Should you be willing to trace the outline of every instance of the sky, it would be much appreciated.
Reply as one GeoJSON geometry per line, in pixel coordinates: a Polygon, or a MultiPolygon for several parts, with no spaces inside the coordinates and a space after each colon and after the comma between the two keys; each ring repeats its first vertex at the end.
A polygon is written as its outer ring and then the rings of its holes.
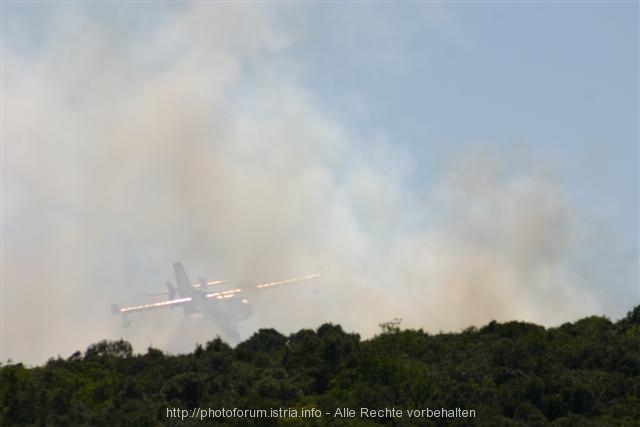
{"type": "Polygon", "coordinates": [[[616,320],[640,302],[639,257],[639,13],[637,2],[279,3],[168,3],[2,2],[2,218],[0,359],[39,364],[51,357],[65,357],[102,339],[127,338],[138,352],[152,346],[171,352],[185,352],[217,335],[215,323],[183,318],[178,311],[142,314],[125,330],[109,312],[110,305],[145,302],[145,293],[161,289],[172,276],[172,262],[182,261],[192,278],[265,281],[322,271],[321,281],[255,296],[253,316],[240,325],[243,339],[264,326],[286,333],[332,321],[367,337],[379,332],[379,323],[401,317],[403,327],[449,332],[494,320],[525,320],[552,326],[596,313],[616,320]]]}

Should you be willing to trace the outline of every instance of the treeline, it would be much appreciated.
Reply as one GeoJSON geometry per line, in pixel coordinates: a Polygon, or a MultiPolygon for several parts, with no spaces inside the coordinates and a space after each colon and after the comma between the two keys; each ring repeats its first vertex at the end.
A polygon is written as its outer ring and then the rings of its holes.
{"type": "Polygon", "coordinates": [[[66,359],[51,359],[44,366],[29,368],[18,363],[0,366],[0,426],[130,426],[227,424],[240,426],[299,425],[375,425],[580,426],[640,426],[640,305],[617,323],[596,315],[551,329],[524,322],[490,323],[478,329],[469,328],[460,333],[429,334],[421,330],[401,330],[399,322],[383,323],[380,335],[362,342],[358,334],[344,332],[340,326],[331,324],[285,336],[272,329],[263,329],[233,349],[217,337],[187,355],[168,355],[152,347],[144,354],[134,355],[130,344],[123,341],[102,341],[66,359]],[[235,418],[181,419],[168,417],[167,408],[311,409],[322,410],[322,418],[235,418]],[[324,414],[342,408],[452,409],[476,410],[476,418],[411,419],[407,417],[370,419],[332,417],[324,414]]]}

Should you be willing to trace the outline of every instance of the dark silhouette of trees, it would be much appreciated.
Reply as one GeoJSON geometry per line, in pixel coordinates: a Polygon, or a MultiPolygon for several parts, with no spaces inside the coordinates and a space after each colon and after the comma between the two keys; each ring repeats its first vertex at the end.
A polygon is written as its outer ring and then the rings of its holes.
{"type": "Polygon", "coordinates": [[[527,322],[490,323],[479,328],[471,327],[459,333],[428,334],[421,330],[403,330],[399,319],[381,324],[381,334],[363,342],[358,334],[344,332],[339,325],[325,324],[315,330],[305,329],[286,336],[273,329],[262,329],[233,349],[218,337],[195,348],[191,355],[169,355],[151,347],[144,354],[134,354],[130,344],[124,341],[103,341],[90,345],[84,353],[76,352],[66,359],[52,358],[44,366],[30,367],[12,363],[0,365],[0,426],[91,426],[202,425],[200,419],[167,418],[167,408],[235,408],[248,409],[293,408],[319,408],[324,416],[317,419],[273,418],[208,418],[209,424],[246,425],[372,425],[583,426],[637,426],[640,419],[640,305],[616,323],[596,315],[549,329],[527,322]],[[335,419],[325,413],[342,408],[457,409],[475,409],[477,418],[401,419],[335,419]]]}

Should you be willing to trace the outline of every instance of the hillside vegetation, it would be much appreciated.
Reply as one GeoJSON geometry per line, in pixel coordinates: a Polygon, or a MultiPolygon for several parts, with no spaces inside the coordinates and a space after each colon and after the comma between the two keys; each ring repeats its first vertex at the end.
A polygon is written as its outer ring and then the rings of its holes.
{"type": "Polygon", "coordinates": [[[26,367],[19,363],[0,365],[0,425],[102,426],[201,425],[221,423],[240,426],[299,425],[373,425],[582,426],[640,426],[640,305],[617,323],[596,315],[550,329],[524,322],[490,323],[478,329],[473,327],[458,333],[429,334],[421,330],[401,330],[399,322],[383,323],[381,334],[363,342],[357,334],[344,332],[340,326],[330,324],[285,336],[272,329],[263,329],[233,349],[217,337],[186,355],[169,355],[150,347],[145,354],[135,355],[129,343],[122,341],[100,341],[66,359],[52,359],[40,367],[26,367]],[[277,417],[273,418],[169,418],[167,408],[230,408],[253,409],[263,408],[320,409],[323,415],[318,418],[277,417]],[[344,408],[452,409],[476,410],[476,418],[334,418],[335,409],[344,408]]]}

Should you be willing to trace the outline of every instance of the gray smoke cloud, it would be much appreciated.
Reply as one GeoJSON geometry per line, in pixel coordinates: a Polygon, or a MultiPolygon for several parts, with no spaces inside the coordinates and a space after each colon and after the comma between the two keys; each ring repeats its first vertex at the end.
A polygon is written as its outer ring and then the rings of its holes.
{"type": "Polygon", "coordinates": [[[275,327],[284,333],[330,321],[369,336],[377,332],[379,323],[401,316],[404,325],[433,331],[452,330],[497,319],[524,319],[553,325],[600,309],[576,263],[585,232],[566,196],[551,179],[529,168],[507,168],[500,154],[472,149],[452,160],[447,174],[426,195],[415,192],[409,182],[413,170],[420,167],[409,151],[384,138],[360,133],[322,111],[314,101],[314,94],[296,80],[297,66],[285,54],[298,36],[298,29],[286,27],[262,7],[197,4],[170,8],[154,26],[126,31],[90,10],[61,12],[34,60],[8,42],[3,53],[3,179],[2,358],[38,364],[57,354],[65,356],[103,338],[127,338],[140,352],[150,345],[173,351],[189,351],[195,343],[214,338],[216,326],[199,320],[178,329],[182,312],[170,311],[137,316],[127,331],[108,313],[111,302],[136,303],[172,278],[171,262],[182,260],[192,277],[266,281],[323,270],[320,282],[266,292],[255,298],[254,316],[242,324],[243,337],[261,327],[275,327]]]}

